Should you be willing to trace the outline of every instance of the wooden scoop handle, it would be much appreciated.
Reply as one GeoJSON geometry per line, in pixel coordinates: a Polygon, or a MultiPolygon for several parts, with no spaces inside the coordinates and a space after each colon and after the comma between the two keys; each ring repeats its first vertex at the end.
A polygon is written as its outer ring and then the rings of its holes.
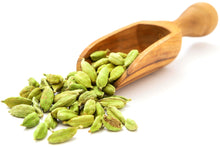
{"type": "Polygon", "coordinates": [[[182,35],[184,36],[188,36],[195,37],[204,36],[212,32],[216,26],[218,21],[218,15],[214,7],[207,3],[200,2],[192,5],[182,13],[180,17],[176,20],[174,22],[182,31],[182,35]]]}

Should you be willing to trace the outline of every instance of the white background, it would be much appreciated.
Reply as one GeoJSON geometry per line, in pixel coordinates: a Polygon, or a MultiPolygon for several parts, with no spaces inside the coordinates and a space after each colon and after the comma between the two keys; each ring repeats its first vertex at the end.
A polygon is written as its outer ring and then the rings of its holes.
{"type": "MultiPolygon", "coordinates": [[[[0,0],[0,71],[0,100],[13,96],[18,96],[21,89],[28,84],[27,78],[34,77],[39,81],[43,77],[43,73],[59,74],[65,77],[70,72],[76,70],[76,62],[78,57],[85,47],[97,39],[115,30],[132,23],[142,20],[166,20],[173,21],[189,6],[198,0],[186,0],[182,1],[174,0],[151,0],[117,1],[113,0],[109,1],[87,0],[74,1],[40,0],[35,1],[29,0],[0,0]]],[[[105,130],[92,134],[88,133],[88,129],[83,129],[79,130],[73,139],[61,145],[66,146],[133,146],[162,147],[166,146],[173,147],[219,147],[220,145],[220,74],[219,66],[220,60],[220,47],[219,43],[220,33],[219,24],[214,32],[207,36],[198,38],[183,37],[182,47],[178,57],[172,63],[156,72],[133,83],[117,91],[117,94],[134,99],[122,110],[125,117],[134,119],[137,123],[139,127],[136,132],[129,132],[124,127],[122,131],[116,133],[105,130]]],[[[0,102],[0,146],[36,146],[49,145],[46,139],[39,141],[33,140],[33,135],[34,129],[26,129],[20,125],[23,119],[12,117],[8,112],[9,108],[4,104],[0,102]]],[[[213,5],[220,14],[220,8],[219,1],[215,0],[203,0],[213,5]]],[[[60,125],[56,130],[63,127],[60,125]]],[[[47,137],[52,133],[49,131],[47,137]]]]}

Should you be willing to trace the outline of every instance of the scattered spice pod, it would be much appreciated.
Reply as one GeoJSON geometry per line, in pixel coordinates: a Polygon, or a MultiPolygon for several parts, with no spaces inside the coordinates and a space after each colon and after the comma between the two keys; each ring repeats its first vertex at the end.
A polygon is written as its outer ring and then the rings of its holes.
{"type": "Polygon", "coordinates": [[[122,96],[115,95],[115,90],[114,83],[125,71],[127,67],[131,64],[138,54],[138,50],[132,50],[127,54],[120,52],[113,52],[109,53],[109,49],[94,52],[90,56],[92,63],[88,62],[84,59],[82,60],[81,65],[82,71],[76,71],[70,72],[64,79],[61,75],[51,74],[44,74],[45,77],[41,79],[40,84],[32,77],[28,79],[28,86],[25,86],[20,92],[18,97],[10,97],[1,101],[4,103],[10,108],[9,112],[16,117],[24,118],[24,119],[21,125],[27,128],[31,128],[37,126],[33,134],[35,140],[43,140],[47,135],[48,130],[52,131],[52,133],[48,138],[48,142],[51,144],[56,144],[65,142],[71,139],[76,133],[78,129],[90,127],[89,132],[94,133],[104,128],[110,131],[116,132],[122,130],[123,124],[129,131],[134,131],[137,129],[137,125],[132,119],[125,119],[120,110],[131,100],[122,96]],[[68,128],[55,131],[54,130],[59,123],[68,126],[68,128]],[[44,113],[48,113],[44,121],[40,123],[40,118],[43,118],[44,113]]]}

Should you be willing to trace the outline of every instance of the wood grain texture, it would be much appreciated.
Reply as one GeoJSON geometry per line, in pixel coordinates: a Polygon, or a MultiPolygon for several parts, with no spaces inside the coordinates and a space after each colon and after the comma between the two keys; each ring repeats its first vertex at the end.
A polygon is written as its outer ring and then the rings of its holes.
{"type": "Polygon", "coordinates": [[[83,51],[78,59],[77,64],[77,70],[81,70],[80,64],[82,59],[84,58],[91,63],[89,56],[92,52],[99,50],[104,50],[108,48],[111,52],[123,52],[128,53],[132,49],[138,49],[140,53],[139,55],[120,78],[113,84],[117,89],[121,88],[136,80],[141,78],[155,71],[168,64],[175,59],[179,52],[181,47],[182,36],[203,36],[208,34],[212,32],[216,26],[218,19],[216,10],[210,5],[206,3],[196,3],[188,8],[178,19],[173,22],[167,21],[140,21],[124,27],[102,37],[97,40],[91,44],[83,51]],[[202,18],[206,18],[203,21],[202,18]]]}
{"type": "Polygon", "coordinates": [[[185,36],[197,37],[204,36],[212,32],[215,28],[218,22],[218,16],[217,12],[214,7],[207,3],[203,3],[201,2],[192,5],[186,10],[184,11],[180,17],[176,20],[174,22],[182,31],[182,35],[185,36]]]}

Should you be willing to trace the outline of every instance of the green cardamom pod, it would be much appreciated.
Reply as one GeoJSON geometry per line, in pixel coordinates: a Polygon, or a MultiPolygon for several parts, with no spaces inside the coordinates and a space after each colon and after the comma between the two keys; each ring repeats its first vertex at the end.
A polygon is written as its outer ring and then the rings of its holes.
{"type": "Polygon", "coordinates": [[[17,105],[11,108],[9,111],[11,115],[16,117],[23,118],[25,117],[29,114],[33,112],[35,112],[35,110],[32,106],[25,104],[21,104],[17,105]]]}
{"type": "Polygon", "coordinates": [[[29,82],[29,86],[39,87],[41,85],[32,77],[31,76],[28,80],[29,82]]]}
{"type": "Polygon", "coordinates": [[[33,112],[29,114],[24,118],[22,125],[21,123],[21,126],[26,126],[24,127],[30,128],[34,127],[39,123],[40,119],[38,116],[39,115],[35,112],[33,112]]]}
{"type": "Polygon", "coordinates": [[[99,100],[100,104],[104,107],[114,106],[119,109],[124,107],[126,103],[125,100],[119,98],[115,98],[107,97],[109,98],[104,98],[99,100]]]}
{"type": "Polygon", "coordinates": [[[54,99],[54,103],[55,103],[62,98],[69,95],[78,95],[84,91],[85,90],[79,89],[71,91],[65,91],[55,95],[54,99]]]}
{"type": "Polygon", "coordinates": [[[6,104],[9,108],[13,108],[12,107],[17,105],[22,104],[32,105],[32,101],[30,99],[22,97],[10,97],[6,99],[1,101],[2,102],[6,104]]]}
{"type": "Polygon", "coordinates": [[[97,73],[99,73],[100,72],[102,68],[107,67],[109,70],[109,72],[113,71],[111,70],[116,66],[111,63],[109,63],[107,64],[102,65],[97,68],[97,73]]]}
{"type": "Polygon", "coordinates": [[[96,104],[95,100],[90,99],[87,101],[86,102],[84,106],[82,115],[93,115],[95,113],[96,109],[96,104]]]}
{"type": "Polygon", "coordinates": [[[38,88],[34,88],[30,93],[27,98],[32,99],[33,97],[37,97],[35,98],[40,99],[42,93],[42,89],[37,87],[38,88]]]}
{"type": "Polygon", "coordinates": [[[94,116],[92,115],[80,115],[82,116],[78,116],[74,117],[71,119],[67,121],[64,121],[63,124],[67,124],[74,127],[81,127],[85,128],[91,126],[94,121],[94,116]]]}
{"type": "Polygon", "coordinates": [[[106,128],[111,131],[120,131],[122,129],[122,125],[120,121],[111,116],[108,116],[104,115],[103,118],[103,124],[105,127],[106,128]]]}
{"type": "Polygon", "coordinates": [[[56,120],[53,118],[51,113],[49,113],[45,119],[44,122],[47,126],[47,127],[49,130],[53,130],[58,124],[56,120]]]}
{"type": "Polygon", "coordinates": [[[78,94],[74,94],[76,95],[68,95],[58,100],[49,110],[51,111],[55,109],[55,108],[62,107],[67,107],[72,105],[76,100],[78,96],[78,94]]]}
{"type": "Polygon", "coordinates": [[[105,50],[96,51],[91,54],[90,53],[90,57],[92,61],[96,61],[102,58],[106,57],[107,53],[111,50],[108,49],[107,50],[103,51],[105,50]]]}
{"type": "Polygon", "coordinates": [[[47,112],[50,108],[53,102],[54,98],[54,94],[52,89],[48,86],[46,86],[43,91],[40,99],[40,107],[44,110],[42,111],[47,112]]]}
{"type": "Polygon", "coordinates": [[[85,61],[84,57],[81,62],[81,68],[83,72],[87,73],[87,74],[90,78],[93,84],[94,83],[96,82],[97,74],[95,68],[86,61],[85,61]]]}
{"type": "Polygon", "coordinates": [[[124,63],[124,67],[126,67],[127,68],[136,58],[139,54],[139,51],[134,49],[135,50],[132,50],[130,51],[125,59],[124,63]]]}
{"type": "Polygon", "coordinates": [[[92,63],[92,65],[96,70],[99,66],[109,63],[109,59],[107,58],[102,58],[97,61],[92,63]]]}
{"type": "Polygon", "coordinates": [[[107,85],[108,81],[109,73],[109,69],[107,67],[103,67],[105,68],[102,68],[97,77],[96,81],[96,85],[97,85],[99,89],[101,89],[107,85]]]}
{"type": "Polygon", "coordinates": [[[67,91],[66,90],[68,86],[67,80],[64,80],[63,82],[63,86],[60,91],[61,92],[67,91]]]}
{"type": "Polygon", "coordinates": [[[111,95],[113,96],[106,96],[105,99],[103,97],[104,100],[103,101],[107,100],[105,101],[111,100],[109,101],[114,100],[119,100],[125,103],[125,104],[129,101],[131,101],[131,99],[128,99],[124,97],[116,95],[111,95]]]}
{"type": "Polygon", "coordinates": [[[89,131],[89,132],[93,133],[98,131],[98,129],[99,131],[102,126],[102,117],[103,116],[99,115],[97,116],[96,117],[89,131]]]}
{"type": "Polygon", "coordinates": [[[121,57],[126,58],[127,56],[127,54],[122,52],[117,52],[117,55],[118,53],[121,57]]]}
{"type": "Polygon", "coordinates": [[[110,114],[111,115],[120,121],[121,121],[122,124],[125,124],[125,119],[121,112],[115,107],[113,106],[109,106],[111,107],[107,107],[107,114],[109,115],[110,114]]]}
{"type": "Polygon", "coordinates": [[[62,109],[67,110],[69,110],[65,107],[57,107],[59,108],[55,108],[55,109],[51,111],[51,114],[54,119],[57,119],[57,114],[59,110],[64,110],[62,109]]]}
{"type": "Polygon", "coordinates": [[[87,91],[83,93],[79,96],[78,101],[80,106],[83,104],[85,104],[87,100],[91,99],[95,100],[97,97],[97,96],[94,91],[87,91]]]}
{"type": "Polygon", "coordinates": [[[138,127],[135,121],[131,119],[127,118],[129,119],[126,119],[125,124],[125,126],[128,130],[133,131],[137,130],[138,127]]]}
{"type": "Polygon", "coordinates": [[[35,130],[33,135],[35,140],[39,140],[44,139],[47,135],[48,129],[46,123],[43,122],[39,124],[35,130]]]}
{"type": "Polygon", "coordinates": [[[124,66],[118,66],[114,68],[110,73],[109,83],[110,82],[112,82],[116,80],[121,77],[121,76],[124,72],[126,70],[122,67],[124,66]]]}
{"type": "Polygon", "coordinates": [[[61,129],[54,132],[48,137],[48,142],[52,144],[56,144],[65,142],[71,139],[77,132],[77,127],[70,127],[66,129],[61,129]]]}
{"type": "Polygon", "coordinates": [[[49,86],[51,85],[47,82],[46,78],[43,78],[41,79],[40,88],[43,89],[47,86],[51,87],[49,86]]]}
{"type": "Polygon", "coordinates": [[[63,77],[60,75],[48,74],[44,74],[45,77],[46,75],[46,79],[48,83],[53,85],[54,84],[58,84],[63,81],[63,77]]]}
{"type": "Polygon", "coordinates": [[[75,81],[79,84],[81,84],[87,88],[93,88],[92,84],[91,86],[91,82],[90,78],[85,72],[81,71],[77,71],[77,72],[74,77],[75,81]]]}
{"type": "Polygon", "coordinates": [[[110,95],[114,95],[115,91],[115,87],[113,85],[109,84],[107,84],[106,87],[105,87],[102,89],[105,94],[110,95]]]}
{"type": "Polygon", "coordinates": [[[39,117],[43,117],[43,112],[40,107],[39,104],[39,102],[37,98],[35,97],[33,97],[32,100],[33,106],[39,117]]]}
{"type": "Polygon", "coordinates": [[[66,121],[72,119],[74,117],[79,116],[77,114],[70,110],[59,110],[57,113],[57,119],[61,120],[62,121],[66,121]]]}
{"type": "Polygon", "coordinates": [[[72,71],[74,72],[71,72],[67,75],[66,80],[70,79],[68,78],[72,76],[74,77],[77,72],[76,71],[72,71]]]}
{"type": "Polygon", "coordinates": [[[19,94],[20,94],[21,97],[23,97],[27,98],[33,89],[35,89],[35,87],[33,86],[27,86],[25,87],[21,90],[19,94]]]}
{"type": "Polygon", "coordinates": [[[87,91],[87,89],[84,85],[76,83],[76,82],[73,81],[69,83],[66,89],[67,90],[74,90],[81,89],[85,91],[87,91]]]}
{"type": "Polygon", "coordinates": [[[104,65],[99,66],[96,71],[97,71],[97,73],[98,75],[102,68],[103,68],[108,65],[106,64],[102,64],[104,65]]]}
{"type": "Polygon", "coordinates": [[[124,65],[124,61],[123,57],[120,57],[122,56],[116,53],[113,52],[109,54],[109,58],[108,56],[110,62],[115,65],[124,65]]]}
{"type": "Polygon", "coordinates": [[[103,116],[105,113],[105,111],[101,104],[98,102],[96,102],[96,116],[101,115],[99,116],[103,116]]]}
{"type": "Polygon", "coordinates": [[[98,98],[102,98],[103,97],[105,93],[102,91],[96,86],[94,86],[92,91],[94,91],[98,98]]]}
{"type": "Polygon", "coordinates": [[[80,110],[79,106],[79,102],[77,101],[76,101],[69,107],[69,111],[70,110],[76,114],[78,115],[80,110]]]}
{"type": "Polygon", "coordinates": [[[131,99],[130,98],[126,98],[122,96],[117,95],[113,95],[111,96],[107,96],[113,98],[118,98],[124,100],[126,102],[131,101],[131,99]]]}
{"type": "Polygon", "coordinates": [[[52,84],[51,86],[54,92],[54,93],[59,92],[61,92],[59,91],[63,88],[64,82],[63,81],[57,84],[52,84]]]}

